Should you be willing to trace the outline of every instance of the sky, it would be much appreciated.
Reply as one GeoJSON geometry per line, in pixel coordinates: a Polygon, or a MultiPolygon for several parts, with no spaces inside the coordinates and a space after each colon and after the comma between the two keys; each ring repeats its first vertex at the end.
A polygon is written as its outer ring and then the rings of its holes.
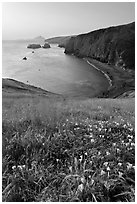
{"type": "Polygon", "coordinates": [[[89,32],[96,29],[125,24],[135,21],[135,2],[100,2],[102,3],[96,2],[61,2],[60,3],[54,2],[49,3],[47,2],[2,2],[2,40],[17,39],[28,39],[36,37],[41,35],[46,38],[57,36],[71,35],[89,32]]]}

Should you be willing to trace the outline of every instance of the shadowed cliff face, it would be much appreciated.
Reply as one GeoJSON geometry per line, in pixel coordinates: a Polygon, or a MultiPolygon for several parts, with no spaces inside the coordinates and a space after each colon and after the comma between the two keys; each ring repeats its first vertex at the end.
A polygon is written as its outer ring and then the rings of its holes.
{"type": "Polygon", "coordinates": [[[65,47],[65,53],[68,54],[74,54],[79,57],[90,57],[99,60],[99,61],[111,64],[125,68],[132,69],[136,68],[135,67],[135,24],[134,22],[129,24],[97,30],[86,34],[82,34],[75,37],[72,37],[68,42],[65,47]]]}

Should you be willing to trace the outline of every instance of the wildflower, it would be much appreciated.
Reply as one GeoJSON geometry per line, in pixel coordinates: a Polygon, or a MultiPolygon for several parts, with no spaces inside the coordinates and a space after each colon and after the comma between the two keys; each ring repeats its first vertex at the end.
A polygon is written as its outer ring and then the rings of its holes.
{"type": "Polygon", "coordinates": [[[121,164],[119,161],[118,166],[122,166],[122,162],[121,164]]]}
{"type": "Polygon", "coordinates": [[[72,172],[72,166],[69,167],[70,172],[72,172]]]}
{"type": "Polygon", "coordinates": [[[110,155],[110,152],[106,151],[106,155],[110,155]]]}
{"type": "Polygon", "coordinates": [[[86,181],[84,177],[81,177],[81,182],[84,183],[86,182],[84,181],[86,181]]]}
{"type": "Polygon", "coordinates": [[[12,166],[13,171],[15,168],[16,170],[16,166],[12,166]]]}
{"type": "Polygon", "coordinates": [[[110,129],[109,127],[108,132],[111,132],[111,128],[110,129]]]}
{"type": "Polygon", "coordinates": [[[82,156],[81,154],[79,161],[81,162],[82,160],[82,156]]]}
{"type": "Polygon", "coordinates": [[[94,180],[92,178],[91,180],[91,185],[95,184],[94,183],[94,180]]]}
{"type": "Polygon", "coordinates": [[[120,151],[120,149],[119,148],[116,149],[117,151],[118,154],[120,151]]]}
{"type": "Polygon", "coordinates": [[[119,173],[119,177],[122,177],[123,175],[123,173],[121,172],[117,172],[119,173]]]}
{"type": "Polygon", "coordinates": [[[104,162],[103,165],[106,166],[108,165],[108,162],[104,162]]]}
{"type": "Polygon", "coordinates": [[[91,160],[90,162],[91,166],[93,162],[91,160]]]}
{"type": "Polygon", "coordinates": [[[127,146],[131,143],[125,143],[126,147],[127,146]]]}
{"type": "Polygon", "coordinates": [[[116,143],[113,143],[113,146],[116,146],[116,143]]]}
{"type": "Polygon", "coordinates": [[[133,141],[131,140],[133,139],[128,139],[129,142],[133,141]]]}
{"type": "Polygon", "coordinates": [[[103,170],[101,170],[101,175],[103,175],[107,173],[103,170]]]}
{"type": "Polygon", "coordinates": [[[84,188],[84,186],[85,185],[81,184],[78,186],[78,190],[82,192],[84,188]]]}
{"type": "Polygon", "coordinates": [[[132,150],[133,148],[134,147],[129,147],[128,150],[132,150]]]}
{"type": "Polygon", "coordinates": [[[109,171],[110,171],[110,167],[108,166],[106,170],[109,171]]]}
{"type": "Polygon", "coordinates": [[[101,155],[101,152],[99,150],[98,155],[101,155]]]}
{"type": "Polygon", "coordinates": [[[89,125],[90,129],[92,126],[90,123],[89,125]]]}
{"type": "Polygon", "coordinates": [[[133,139],[133,135],[128,135],[128,139],[129,138],[133,139]]]}
{"type": "Polygon", "coordinates": [[[57,163],[59,160],[60,159],[56,159],[57,163]]]}
{"type": "Polygon", "coordinates": [[[129,128],[130,131],[133,131],[133,128],[129,128]]]}
{"type": "Polygon", "coordinates": [[[127,162],[127,168],[128,170],[132,168],[133,166],[131,163],[127,162]]]}
{"type": "Polygon", "coordinates": [[[93,135],[94,134],[90,133],[89,137],[93,137],[93,135]]]}
{"type": "Polygon", "coordinates": [[[22,170],[24,165],[18,165],[18,167],[21,171],[22,170]]]}
{"type": "Polygon", "coordinates": [[[94,143],[95,140],[93,139],[91,139],[91,143],[94,143]]]}
{"type": "Polygon", "coordinates": [[[79,166],[78,165],[78,161],[76,157],[75,156],[74,161],[75,167],[79,166]]]}

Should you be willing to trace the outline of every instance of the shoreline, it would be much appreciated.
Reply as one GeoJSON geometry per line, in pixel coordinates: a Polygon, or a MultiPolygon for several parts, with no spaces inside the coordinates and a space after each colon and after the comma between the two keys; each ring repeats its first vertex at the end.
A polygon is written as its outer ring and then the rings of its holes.
{"type": "MultiPolygon", "coordinates": [[[[125,96],[135,95],[135,75],[133,70],[124,70],[119,67],[109,66],[109,65],[88,57],[83,57],[82,60],[83,60],[95,69],[104,75],[105,79],[107,79],[109,85],[107,86],[105,90],[98,94],[94,97],[86,97],[87,98],[115,98],[125,96]]],[[[2,78],[2,89],[5,93],[7,95],[8,93],[8,95],[14,92],[19,95],[19,93],[24,95],[25,93],[35,95],[44,95],[49,96],[54,95],[59,96],[65,98],[77,98],[77,96],[67,96],[60,94],[56,94],[40,88],[30,84],[26,84],[20,81],[10,78],[2,78]],[[4,80],[6,82],[3,84],[4,80]]],[[[84,97],[85,98],[85,96],[79,96],[83,98],[84,97]]],[[[76,57],[73,53],[72,55],[76,57]]]]}
{"type": "Polygon", "coordinates": [[[120,67],[112,66],[114,65],[109,65],[105,63],[103,63],[97,60],[90,58],[86,57],[88,58],[84,58],[85,61],[99,71],[106,77],[109,82],[110,85],[107,91],[103,93],[103,98],[116,98],[123,95],[130,95],[127,93],[131,92],[135,92],[135,71],[130,69],[124,70],[120,67]]]}
{"type": "Polygon", "coordinates": [[[109,75],[105,73],[105,72],[98,68],[93,64],[90,62],[88,62],[90,61],[85,58],[82,59],[85,61],[90,65],[100,72],[105,76],[108,81],[109,85],[108,90],[112,87],[112,81],[109,76],[109,75]]]}

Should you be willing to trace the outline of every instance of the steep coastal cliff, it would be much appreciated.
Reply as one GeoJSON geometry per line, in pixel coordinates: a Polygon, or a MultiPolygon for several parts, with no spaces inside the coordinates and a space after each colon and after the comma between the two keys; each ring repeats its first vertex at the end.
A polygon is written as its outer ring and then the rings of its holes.
{"type": "Polygon", "coordinates": [[[58,44],[59,47],[65,47],[68,42],[69,41],[71,37],[76,37],[74,35],[72,36],[64,36],[49,38],[44,41],[47,42],[51,44],[58,44]]]}
{"type": "Polygon", "coordinates": [[[75,37],[72,37],[68,42],[65,47],[65,53],[68,54],[73,54],[79,57],[90,57],[109,64],[121,67],[125,69],[135,69],[135,22],[128,24],[114,27],[110,27],[105,29],[101,29],[88,33],[79,35],[75,37]]]}

